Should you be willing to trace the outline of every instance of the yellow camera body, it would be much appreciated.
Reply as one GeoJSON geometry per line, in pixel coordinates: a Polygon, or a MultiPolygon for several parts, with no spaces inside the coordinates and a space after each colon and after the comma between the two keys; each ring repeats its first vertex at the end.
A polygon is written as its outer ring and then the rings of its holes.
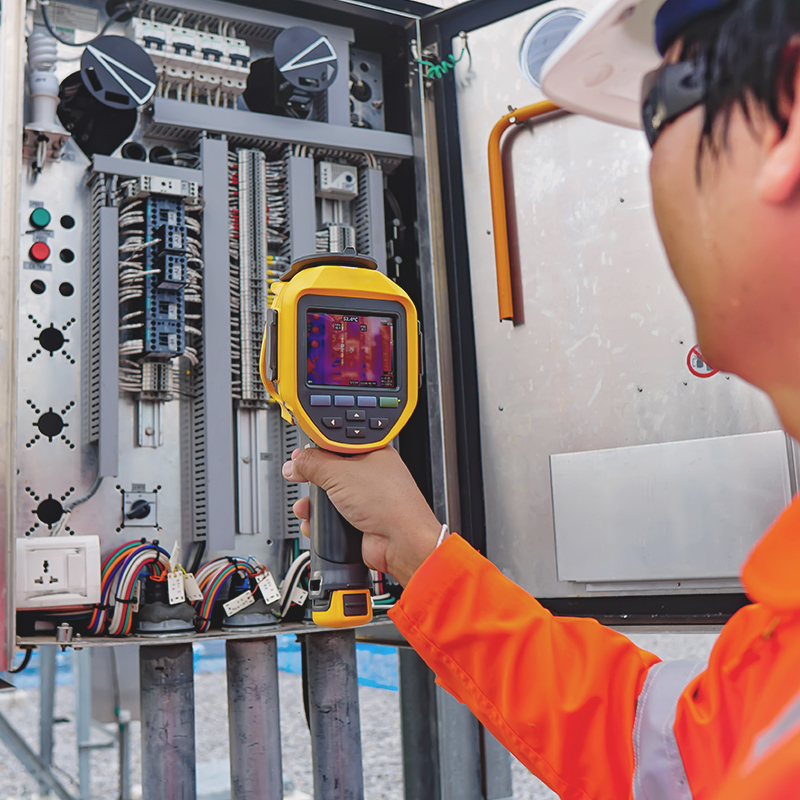
{"type": "MultiPolygon", "coordinates": [[[[273,284],[274,299],[268,311],[260,358],[261,377],[270,395],[280,404],[285,421],[298,425],[318,447],[347,456],[385,448],[407,422],[416,406],[421,378],[421,332],[414,304],[404,291],[376,269],[376,261],[351,251],[339,254],[319,254],[294,261],[291,269],[273,284]]],[[[361,557],[361,534],[339,515],[322,489],[311,484],[311,556],[309,588],[313,621],[323,627],[340,628],[365,624],[372,619],[371,576],[361,557]]]]}
{"type": "MultiPolygon", "coordinates": [[[[275,296],[268,313],[260,360],[261,377],[270,395],[280,403],[285,420],[300,427],[318,447],[342,454],[365,453],[385,447],[407,422],[416,406],[420,376],[419,328],[416,310],[408,294],[375,268],[318,263],[321,257],[310,257],[299,262],[273,286],[275,296]]],[[[375,264],[362,256],[350,256],[346,258],[375,264]]]]}

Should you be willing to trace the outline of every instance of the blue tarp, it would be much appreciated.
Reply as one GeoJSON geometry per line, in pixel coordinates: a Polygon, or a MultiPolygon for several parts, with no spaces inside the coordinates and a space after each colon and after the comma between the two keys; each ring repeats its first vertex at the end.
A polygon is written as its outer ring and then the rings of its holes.
{"type": "MultiPolygon", "coordinates": [[[[356,644],[359,685],[396,691],[398,690],[398,668],[396,648],[365,644],[356,644]]],[[[225,669],[224,641],[197,642],[194,646],[194,663],[196,672],[217,672],[225,669]]],[[[294,674],[301,674],[301,663],[300,646],[294,635],[278,636],[278,666],[281,671],[294,674]]],[[[24,672],[16,675],[0,674],[4,678],[18,688],[34,689],[39,687],[39,653],[34,651],[30,664],[24,672]]],[[[57,653],[57,668],[56,679],[57,685],[72,685],[71,650],[57,653]]],[[[17,663],[22,658],[18,654],[17,663]]]]}

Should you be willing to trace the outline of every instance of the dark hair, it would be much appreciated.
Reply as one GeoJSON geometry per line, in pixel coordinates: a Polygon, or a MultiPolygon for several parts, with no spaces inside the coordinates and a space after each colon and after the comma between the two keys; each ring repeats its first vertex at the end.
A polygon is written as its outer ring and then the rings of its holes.
{"type": "Polygon", "coordinates": [[[707,146],[714,154],[727,144],[731,115],[737,105],[741,108],[747,120],[751,122],[752,101],[761,105],[780,127],[784,136],[788,128],[788,120],[781,111],[782,101],[795,99],[793,84],[800,48],[791,47],[792,38],[800,34],[800,2],[796,0],[736,0],[723,9],[700,18],[683,31],[680,60],[702,59],[706,69],[707,92],[705,102],[705,118],[699,149],[700,155],[707,146]]]}

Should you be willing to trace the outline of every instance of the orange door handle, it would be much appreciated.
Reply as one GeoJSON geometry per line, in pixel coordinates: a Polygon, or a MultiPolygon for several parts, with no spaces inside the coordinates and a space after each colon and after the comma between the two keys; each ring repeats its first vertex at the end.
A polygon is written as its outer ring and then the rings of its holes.
{"type": "Polygon", "coordinates": [[[511,125],[560,110],[560,107],[547,100],[515,110],[504,116],[495,124],[489,139],[488,151],[489,173],[496,267],[499,311],[500,320],[514,320],[514,301],[511,278],[507,219],[501,149],[501,140],[504,133],[511,125]]]}

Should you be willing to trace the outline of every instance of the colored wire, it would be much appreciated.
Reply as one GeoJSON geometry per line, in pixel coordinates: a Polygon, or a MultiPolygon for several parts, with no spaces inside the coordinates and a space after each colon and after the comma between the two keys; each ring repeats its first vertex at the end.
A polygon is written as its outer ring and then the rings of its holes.
{"type": "Polygon", "coordinates": [[[101,603],[93,612],[88,628],[92,633],[100,634],[106,631],[113,636],[125,635],[131,631],[133,617],[134,595],[139,578],[143,575],[151,574],[158,578],[166,575],[170,567],[169,554],[155,542],[150,543],[143,539],[124,544],[106,558],[101,573],[101,603]]]}
{"type": "Polygon", "coordinates": [[[199,632],[207,631],[210,625],[212,613],[216,602],[227,580],[237,572],[244,571],[248,576],[253,578],[264,569],[252,556],[246,560],[233,557],[225,557],[212,560],[201,567],[196,576],[199,588],[203,594],[203,600],[195,602],[195,609],[197,614],[196,627],[199,632]]]}

